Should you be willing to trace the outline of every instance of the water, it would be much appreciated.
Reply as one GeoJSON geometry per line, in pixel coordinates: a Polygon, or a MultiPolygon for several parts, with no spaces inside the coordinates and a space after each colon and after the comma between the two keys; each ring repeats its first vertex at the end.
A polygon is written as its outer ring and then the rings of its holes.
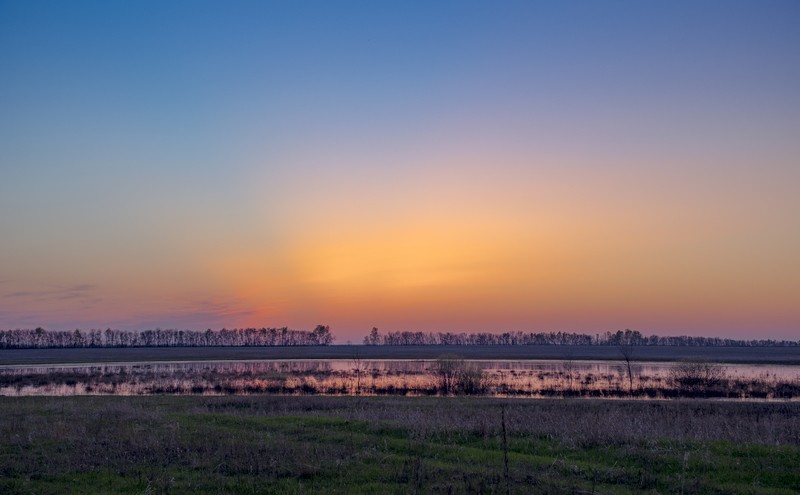
{"type": "MultiPolygon", "coordinates": [[[[303,360],[162,362],[108,364],[102,363],[71,364],[30,366],[26,365],[0,365],[0,374],[45,374],[55,372],[88,373],[94,372],[107,373],[135,373],[143,371],[158,373],[215,371],[221,372],[284,373],[311,373],[350,372],[359,367],[363,370],[387,373],[428,373],[435,364],[435,360],[368,360],[336,359],[314,360],[303,360]]],[[[490,373],[503,372],[562,372],[570,370],[577,373],[609,374],[618,372],[625,365],[620,362],[606,361],[520,360],[470,360],[466,363],[473,364],[490,373]]],[[[721,364],[729,374],[743,378],[756,378],[767,376],[785,380],[799,379],[800,375],[800,366],[767,364],[721,364]]],[[[636,373],[651,376],[667,376],[679,362],[637,362],[632,365],[636,373]]]]}
{"type": "MultiPolygon", "coordinates": [[[[442,377],[437,371],[437,362],[432,360],[379,360],[332,359],[324,360],[215,361],[24,366],[0,366],[0,395],[87,395],[104,394],[127,395],[158,394],[201,394],[210,395],[271,393],[292,394],[380,395],[384,394],[435,395],[443,393],[442,377]]],[[[537,397],[559,395],[574,395],[598,397],[624,396],[634,390],[649,397],[671,396],[676,389],[674,370],[681,364],[673,362],[637,362],[633,364],[630,377],[624,363],[608,361],[520,360],[476,360],[460,363],[466,368],[482,370],[479,383],[481,394],[537,397]]],[[[800,397],[800,366],[778,365],[722,364],[725,383],[716,385],[713,394],[736,398],[800,397]]]]}

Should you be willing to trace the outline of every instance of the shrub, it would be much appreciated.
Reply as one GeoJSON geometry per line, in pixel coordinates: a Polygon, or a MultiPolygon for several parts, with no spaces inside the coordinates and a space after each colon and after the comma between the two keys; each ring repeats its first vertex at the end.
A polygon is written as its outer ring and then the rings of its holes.
{"type": "Polygon", "coordinates": [[[721,384],[726,377],[726,372],[723,366],[705,361],[689,361],[675,365],[670,372],[670,376],[678,390],[683,393],[702,392],[706,392],[712,387],[721,384]]]}
{"type": "Polygon", "coordinates": [[[433,364],[432,370],[438,378],[440,391],[445,394],[455,391],[459,376],[464,366],[464,359],[454,354],[443,354],[433,364]]]}
{"type": "Polygon", "coordinates": [[[483,393],[486,388],[486,374],[478,365],[470,363],[462,363],[462,368],[457,378],[457,387],[459,392],[469,395],[474,395],[483,393]]]}
{"type": "Polygon", "coordinates": [[[432,370],[438,379],[440,391],[444,394],[453,393],[461,393],[469,395],[479,394],[485,391],[486,385],[486,376],[483,370],[475,364],[466,362],[459,356],[452,354],[446,354],[439,357],[433,365],[432,370]]]}

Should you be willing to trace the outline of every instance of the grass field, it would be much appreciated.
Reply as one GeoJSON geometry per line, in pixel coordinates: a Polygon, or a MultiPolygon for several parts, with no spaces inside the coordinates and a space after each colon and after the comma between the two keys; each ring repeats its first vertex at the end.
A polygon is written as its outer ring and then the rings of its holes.
{"type": "Polygon", "coordinates": [[[3,398],[0,402],[0,493],[128,493],[132,494],[229,493],[659,493],[689,494],[708,493],[790,494],[800,492],[800,403],[749,403],[694,401],[512,400],[464,398],[313,397],[158,397],[3,398]]]}
{"type": "MultiPolygon", "coordinates": [[[[4,365],[169,361],[242,360],[277,359],[351,359],[355,356],[365,359],[435,359],[443,354],[457,354],[467,359],[563,359],[586,360],[621,360],[620,350],[613,346],[558,346],[554,345],[508,346],[442,346],[438,345],[416,346],[367,346],[336,345],[332,346],[276,347],[194,347],[152,348],[90,348],[68,349],[0,349],[0,364],[4,365]]],[[[724,363],[782,364],[800,365],[800,347],[692,347],[670,346],[642,346],[633,348],[633,360],[638,361],[664,361],[701,360],[724,363]]]]}

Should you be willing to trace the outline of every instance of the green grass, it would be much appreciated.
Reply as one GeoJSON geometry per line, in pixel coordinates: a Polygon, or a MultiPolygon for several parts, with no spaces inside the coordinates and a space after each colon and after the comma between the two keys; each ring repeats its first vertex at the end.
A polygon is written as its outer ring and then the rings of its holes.
{"type": "Polygon", "coordinates": [[[779,494],[800,493],[800,445],[796,442],[778,445],[783,429],[796,427],[796,407],[690,402],[653,405],[620,401],[512,401],[476,399],[297,397],[95,397],[0,399],[0,494],[59,494],[320,493],[560,493],[779,494]],[[618,413],[619,430],[589,434],[581,426],[618,413]],[[508,474],[505,468],[500,407],[506,407],[508,436],[508,474]],[[749,440],[747,428],[764,428],[764,421],[775,435],[769,440],[749,440]],[[667,434],[678,430],[657,431],[658,425],[686,421],[685,434],[667,434]],[[718,412],[728,418],[723,429],[713,429],[703,421],[719,422],[718,412]],[[635,421],[650,425],[631,435],[635,421]],[[762,425],[749,420],[756,408],[762,425]]]}

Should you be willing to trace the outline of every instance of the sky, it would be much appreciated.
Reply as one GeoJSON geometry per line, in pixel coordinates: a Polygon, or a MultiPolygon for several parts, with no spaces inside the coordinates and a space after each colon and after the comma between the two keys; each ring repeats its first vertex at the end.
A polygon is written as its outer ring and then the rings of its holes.
{"type": "Polygon", "coordinates": [[[631,328],[647,334],[799,339],[800,327],[800,3],[792,1],[495,1],[96,1],[0,0],[0,329],[292,327],[300,330],[327,323],[340,342],[359,341],[374,325],[384,331],[571,331],[592,333],[631,328]]]}

